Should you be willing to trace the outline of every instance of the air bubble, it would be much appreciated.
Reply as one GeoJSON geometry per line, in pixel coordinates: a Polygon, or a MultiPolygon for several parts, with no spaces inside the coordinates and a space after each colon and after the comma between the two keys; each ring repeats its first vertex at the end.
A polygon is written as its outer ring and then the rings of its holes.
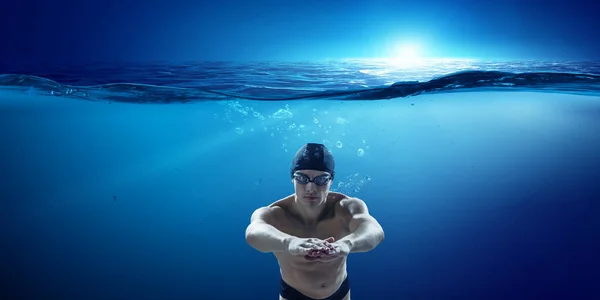
{"type": "Polygon", "coordinates": [[[287,110],[281,109],[280,109],[272,115],[272,118],[281,119],[285,119],[292,118],[293,116],[292,112],[286,109],[287,110]]]}
{"type": "Polygon", "coordinates": [[[364,151],[361,147],[359,150],[358,148],[357,154],[360,158],[361,157],[364,155],[364,151]]]}
{"type": "Polygon", "coordinates": [[[343,145],[341,141],[337,141],[336,144],[337,148],[342,148],[343,145]]]}

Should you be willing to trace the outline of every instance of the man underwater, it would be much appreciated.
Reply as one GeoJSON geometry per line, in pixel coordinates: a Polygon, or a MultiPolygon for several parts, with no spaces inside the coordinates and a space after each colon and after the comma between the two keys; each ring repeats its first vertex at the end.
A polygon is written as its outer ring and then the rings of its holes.
{"type": "Polygon", "coordinates": [[[264,207],[259,208],[253,212],[250,223],[246,230],[246,240],[249,245],[262,253],[273,253],[277,259],[280,267],[281,277],[280,300],[350,300],[350,287],[346,267],[346,258],[349,253],[368,252],[384,240],[384,232],[377,220],[370,215],[367,206],[362,200],[334,192],[329,192],[335,173],[335,163],[332,153],[322,144],[308,143],[299,149],[291,164],[291,176],[295,193],[264,207]]]}

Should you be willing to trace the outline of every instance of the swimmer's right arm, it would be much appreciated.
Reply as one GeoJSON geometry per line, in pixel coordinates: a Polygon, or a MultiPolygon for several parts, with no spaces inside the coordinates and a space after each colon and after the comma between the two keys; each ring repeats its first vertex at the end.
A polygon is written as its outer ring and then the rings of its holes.
{"type": "Polygon", "coordinates": [[[282,232],[273,226],[274,214],[279,213],[280,207],[262,207],[253,212],[250,223],[246,230],[246,240],[248,244],[257,250],[264,253],[279,252],[284,252],[288,251],[289,244],[295,237],[282,232]]]}

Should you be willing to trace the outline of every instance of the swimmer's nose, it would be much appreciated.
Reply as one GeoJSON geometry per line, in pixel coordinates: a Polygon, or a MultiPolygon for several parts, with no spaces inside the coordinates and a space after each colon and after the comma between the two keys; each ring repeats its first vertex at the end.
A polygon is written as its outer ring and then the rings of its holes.
{"type": "Polygon", "coordinates": [[[309,182],[306,186],[306,190],[309,191],[316,191],[316,184],[315,184],[311,182],[309,182]]]}

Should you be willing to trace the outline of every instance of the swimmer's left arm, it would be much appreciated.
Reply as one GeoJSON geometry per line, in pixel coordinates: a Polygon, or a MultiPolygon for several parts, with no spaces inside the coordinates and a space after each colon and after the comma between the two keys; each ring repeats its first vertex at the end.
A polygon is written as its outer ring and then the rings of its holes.
{"type": "Polygon", "coordinates": [[[373,249],[384,240],[384,232],[381,226],[376,219],[369,214],[368,208],[364,201],[357,198],[348,198],[340,201],[340,205],[349,215],[349,223],[348,225],[351,233],[347,236],[339,240],[338,242],[348,244],[351,253],[362,252],[366,252],[373,249]]]}

